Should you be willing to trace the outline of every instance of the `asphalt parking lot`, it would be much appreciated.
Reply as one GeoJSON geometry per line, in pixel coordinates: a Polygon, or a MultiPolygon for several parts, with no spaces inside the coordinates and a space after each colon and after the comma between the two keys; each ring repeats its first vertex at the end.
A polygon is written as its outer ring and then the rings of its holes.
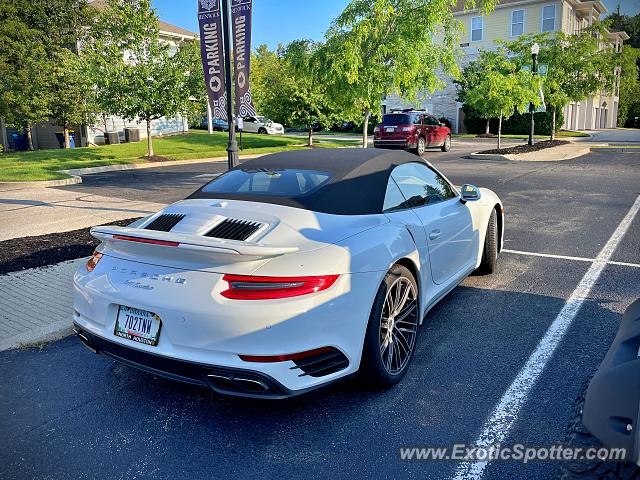
{"type": "MultiPolygon", "coordinates": [[[[449,461],[400,461],[399,448],[473,443],[490,426],[503,432],[502,443],[544,446],[561,442],[581,385],[598,366],[614,336],[625,308],[640,295],[640,215],[629,218],[640,193],[640,155],[633,153],[596,153],[574,160],[553,163],[468,160],[459,157],[473,149],[462,144],[450,153],[428,152],[425,156],[456,184],[469,183],[491,188],[501,197],[507,210],[505,249],[495,276],[472,276],[432,309],[421,329],[413,364],[401,384],[385,391],[369,390],[352,379],[304,397],[276,403],[217,398],[210,392],[160,379],[92,354],[73,337],[36,349],[0,352],[0,400],[4,406],[0,421],[0,478],[335,478],[456,478],[462,465],[449,461]],[[584,279],[605,247],[614,249],[610,259],[596,263],[601,269],[575,317],[571,317],[538,371],[524,386],[515,382],[584,279]],[[519,403],[507,403],[498,422],[495,413],[509,395],[519,403]]],[[[179,200],[226,167],[223,163],[94,175],[68,190],[158,202],[179,200]]],[[[485,479],[554,479],[559,465],[553,462],[491,462],[482,469],[485,479]]]]}

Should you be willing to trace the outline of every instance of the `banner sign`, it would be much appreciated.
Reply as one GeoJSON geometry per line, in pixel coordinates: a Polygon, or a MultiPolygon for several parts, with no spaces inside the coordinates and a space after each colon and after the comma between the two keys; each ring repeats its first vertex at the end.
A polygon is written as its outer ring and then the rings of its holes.
{"type": "Polygon", "coordinates": [[[252,8],[252,0],[232,0],[232,11],[233,51],[235,79],[235,113],[238,118],[242,118],[256,115],[256,111],[253,105],[250,87],[251,32],[252,8]]]}
{"type": "Polygon", "coordinates": [[[213,118],[227,121],[227,102],[225,86],[224,63],[223,36],[220,0],[199,0],[198,15],[202,60],[207,93],[212,112],[213,118]]]}

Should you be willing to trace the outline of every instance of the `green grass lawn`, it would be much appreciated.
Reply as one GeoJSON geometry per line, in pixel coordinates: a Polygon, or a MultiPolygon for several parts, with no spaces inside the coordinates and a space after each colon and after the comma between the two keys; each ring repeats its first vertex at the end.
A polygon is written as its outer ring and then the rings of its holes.
{"type": "MultiPolygon", "coordinates": [[[[144,141],[138,143],[71,149],[39,150],[32,152],[8,152],[0,156],[0,181],[35,181],[68,178],[61,170],[122,164],[143,163],[147,145],[144,141]]],[[[204,131],[193,130],[189,134],[154,138],[154,150],[156,155],[172,160],[181,160],[220,157],[224,157],[226,153],[228,134],[215,131],[211,136],[204,131]]],[[[291,149],[304,148],[305,139],[298,137],[243,134],[243,154],[271,153],[291,149]]],[[[358,142],[340,141],[336,142],[317,140],[313,143],[318,147],[330,148],[357,145],[358,142]]]]}

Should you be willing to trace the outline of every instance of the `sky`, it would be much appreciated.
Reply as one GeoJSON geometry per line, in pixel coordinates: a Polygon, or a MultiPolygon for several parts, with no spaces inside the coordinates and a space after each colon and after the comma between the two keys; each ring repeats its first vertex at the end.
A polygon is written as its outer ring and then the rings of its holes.
{"type": "MultiPolygon", "coordinates": [[[[329,27],[333,19],[338,16],[349,2],[348,0],[254,0],[253,5],[254,14],[253,25],[253,45],[267,44],[273,49],[280,43],[285,44],[296,39],[306,38],[316,40],[321,40],[325,32],[329,27]]],[[[160,17],[163,21],[197,32],[197,0],[152,0],[153,5],[157,10],[160,17]]],[[[634,15],[640,12],[640,0],[602,0],[609,11],[614,11],[619,3],[622,13],[634,15]]]]}

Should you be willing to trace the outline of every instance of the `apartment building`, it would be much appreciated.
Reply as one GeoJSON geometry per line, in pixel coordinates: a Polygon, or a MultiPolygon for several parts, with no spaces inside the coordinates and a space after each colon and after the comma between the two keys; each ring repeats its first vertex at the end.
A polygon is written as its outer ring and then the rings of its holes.
{"type": "MultiPolygon", "coordinates": [[[[606,17],[607,9],[599,0],[502,0],[491,14],[484,16],[477,10],[464,10],[464,1],[460,1],[454,12],[455,18],[461,22],[464,28],[460,45],[464,53],[461,67],[476,58],[479,50],[492,49],[498,39],[507,41],[512,40],[523,34],[561,31],[568,34],[574,34],[606,17]]],[[[611,94],[603,93],[583,101],[567,105],[564,111],[563,129],[584,130],[616,127],[618,107],[618,84],[611,94]]],[[[456,90],[452,79],[446,78],[444,88],[431,94],[425,93],[420,99],[421,106],[430,113],[450,120],[455,132],[465,132],[462,104],[456,101],[456,90]]],[[[613,45],[617,52],[621,50],[623,42],[629,38],[625,32],[608,32],[608,38],[602,39],[603,44],[613,45]]],[[[391,95],[383,101],[383,111],[409,106],[396,95],[391,95]]]]}

